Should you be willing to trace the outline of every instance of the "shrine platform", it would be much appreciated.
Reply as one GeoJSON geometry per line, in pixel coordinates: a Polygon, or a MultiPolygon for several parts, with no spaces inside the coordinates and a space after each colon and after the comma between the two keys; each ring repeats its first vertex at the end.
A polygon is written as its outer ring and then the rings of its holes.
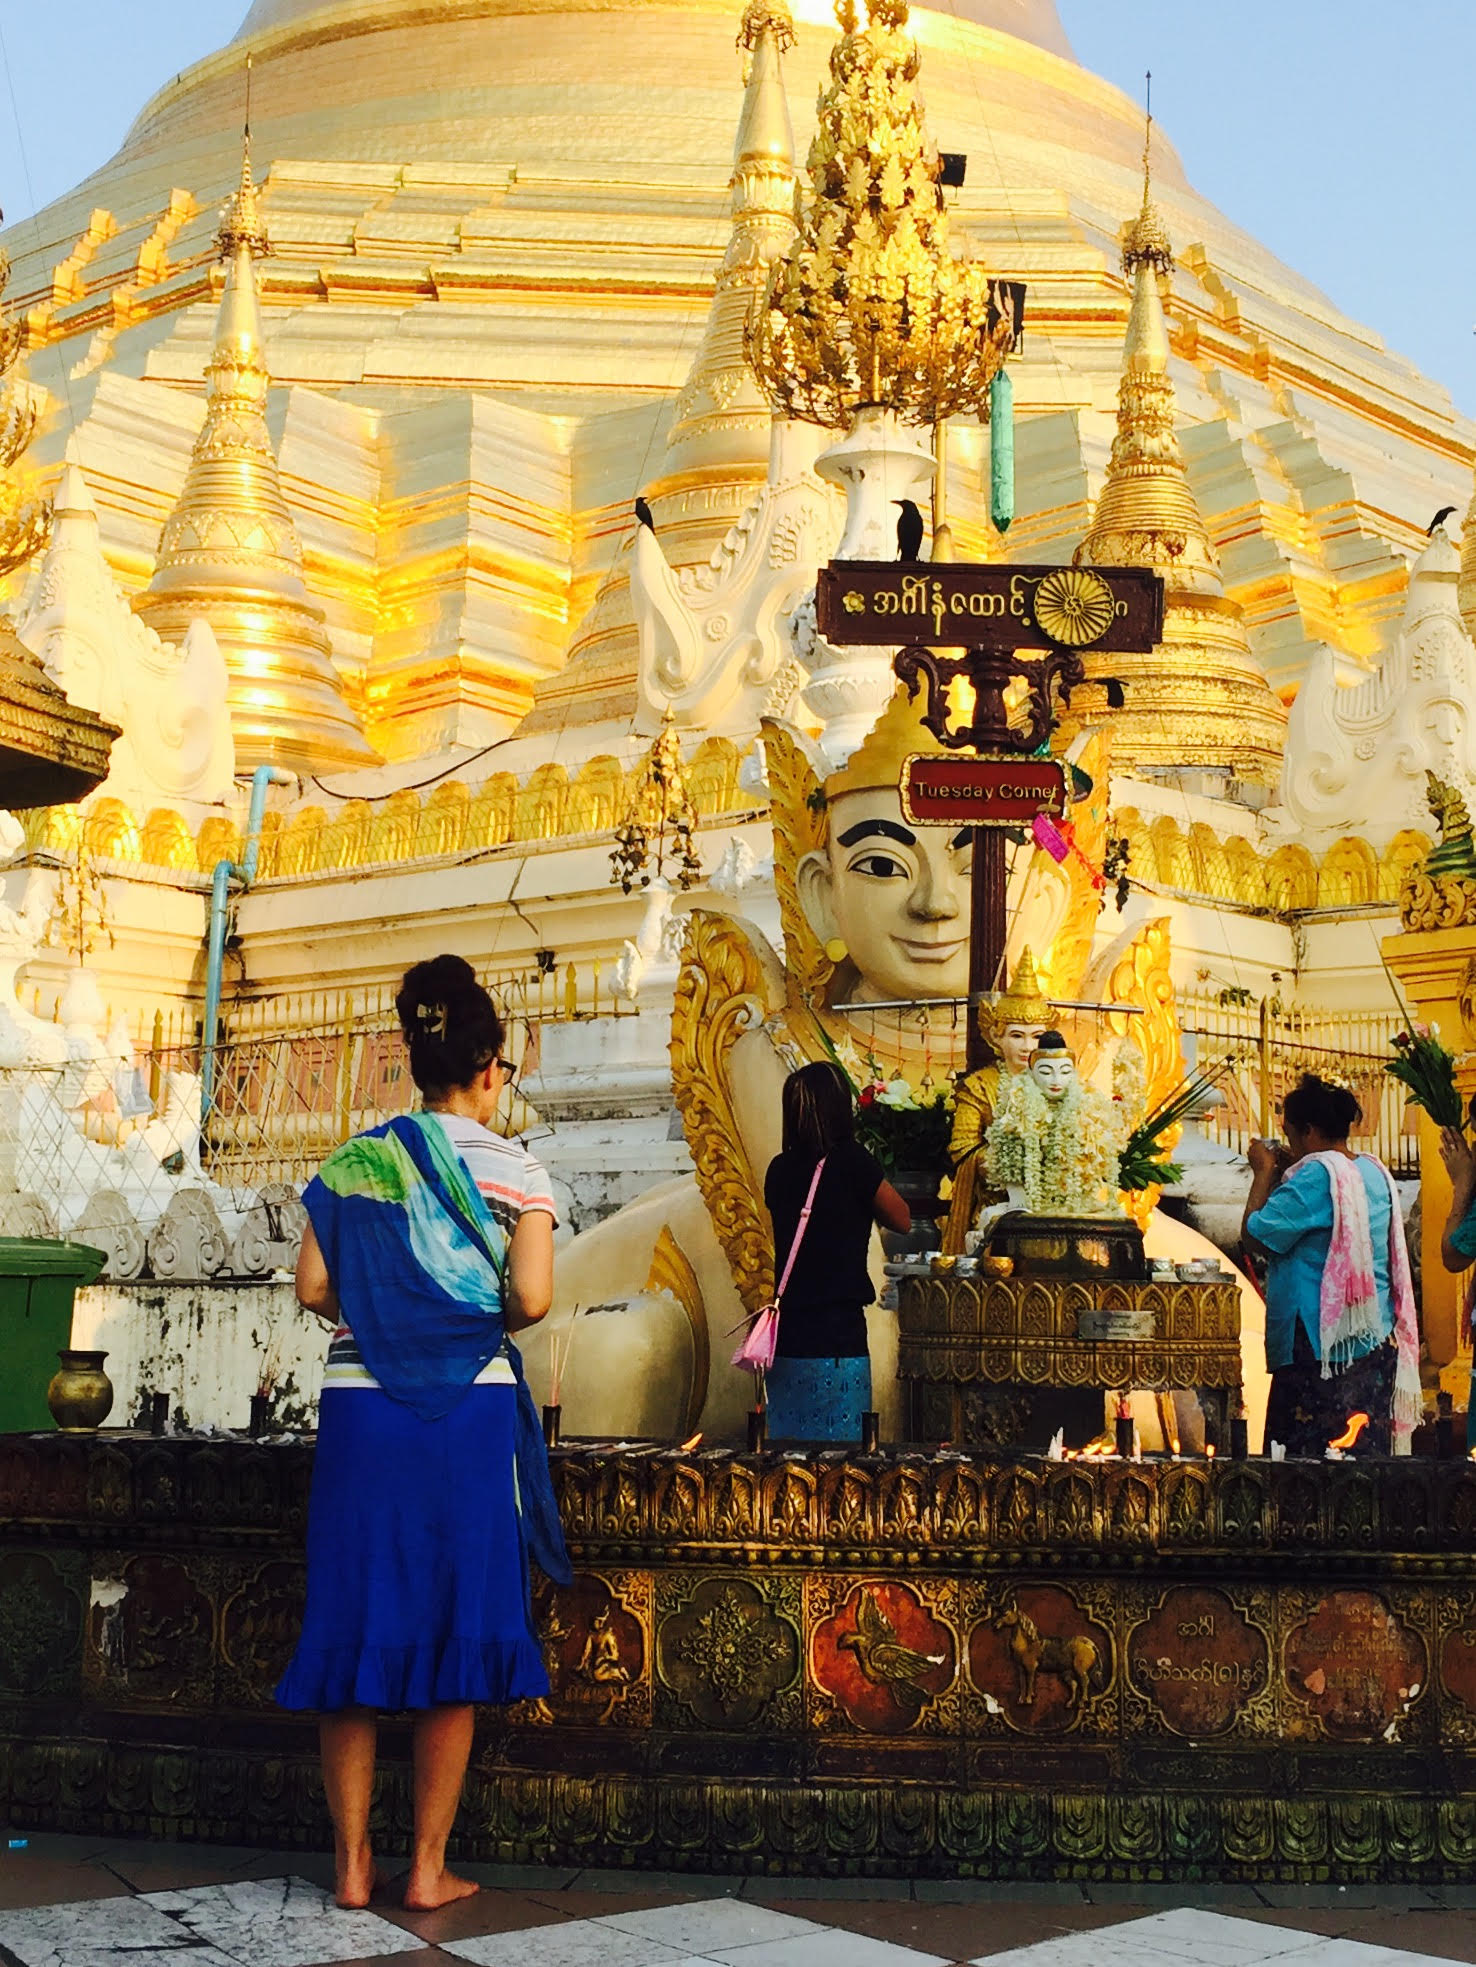
{"type": "MultiPolygon", "coordinates": [[[[931,1452],[758,1454],[585,1444],[555,1450],[552,1462],[578,1575],[571,1591],[539,1597],[555,1689],[551,1703],[483,1718],[461,1823],[461,1855],[486,1862],[919,1879],[1464,1881],[1476,1863],[1476,1466],[1463,1462],[1067,1461],[931,1452]]],[[[105,1435],[0,1437],[0,1799],[11,1820],[41,1830],[319,1850],[325,1837],[313,1724],[275,1710],[270,1693],[296,1635],[311,1445],[105,1435]]],[[[409,1818],[403,1732],[390,1724],[380,1810],[391,1844],[409,1818]]]]}

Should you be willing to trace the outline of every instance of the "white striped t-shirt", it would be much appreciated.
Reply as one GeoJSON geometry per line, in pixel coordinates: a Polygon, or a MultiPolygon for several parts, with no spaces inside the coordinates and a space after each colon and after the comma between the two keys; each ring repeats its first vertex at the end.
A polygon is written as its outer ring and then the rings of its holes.
{"type": "MultiPolygon", "coordinates": [[[[543,1212],[557,1219],[557,1211],[548,1177],[540,1162],[519,1143],[496,1135],[476,1122],[458,1115],[437,1112],[434,1116],[463,1160],[496,1221],[510,1239],[522,1213],[543,1212]]],[[[375,1388],[379,1385],[363,1361],[350,1327],[341,1321],[329,1345],[323,1381],[324,1390],[344,1387],[375,1388]]],[[[477,1375],[475,1384],[515,1383],[511,1365],[503,1351],[477,1375]]]]}

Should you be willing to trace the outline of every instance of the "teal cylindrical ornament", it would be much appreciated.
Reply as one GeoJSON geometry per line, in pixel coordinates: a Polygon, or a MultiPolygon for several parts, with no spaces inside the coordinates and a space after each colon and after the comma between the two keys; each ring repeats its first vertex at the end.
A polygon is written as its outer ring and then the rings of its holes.
{"type": "Polygon", "coordinates": [[[991,516],[995,527],[1001,534],[1007,531],[1014,517],[1015,497],[1013,383],[1006,369],[1001,368],[992,380],[990,394],[990,446],[991,516]]]}

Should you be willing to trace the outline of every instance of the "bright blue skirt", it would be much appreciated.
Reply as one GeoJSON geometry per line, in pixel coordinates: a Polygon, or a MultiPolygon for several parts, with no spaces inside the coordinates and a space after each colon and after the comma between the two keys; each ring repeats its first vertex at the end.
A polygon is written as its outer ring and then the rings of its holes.
{"type": "Polygon", "coordinates": [[[765,1374],[768,1436],[776,1440],[859,1443],[862,1414],[871,1406],[871,1380],[869,1358],[865,1356],[833,1358],[777,1357],[765,1374]]]}
{"type": "Polygon", "coordinates": [[[447,1416],[427,1422],[377,1388],[329,1388],[321,1398],[307,1537],[307,1601],[301,1638],[275,1696],[282,1707],[330,1712],[359,1707],[399,1711],[468,1703],[506,1704],[547,1695],[549,1683],[540,1646],[531,1629],[527,1573],[513,1476],[515,1389],[508,1385],[473,1385],[447,1416]]]}

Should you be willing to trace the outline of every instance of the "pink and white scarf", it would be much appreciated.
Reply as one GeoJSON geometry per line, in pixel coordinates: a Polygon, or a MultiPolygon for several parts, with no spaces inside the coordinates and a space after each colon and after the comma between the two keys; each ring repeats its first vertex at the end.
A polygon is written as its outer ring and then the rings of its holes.
{"type": "Polygon", "coordinates": [[[1343,1368],[1380,1338],[1383,1322],[1375,1276],[1367,1193],[1358,1166],[1366,1159],[1388,1186],[1390,1207],[1389,1273],[1394,1303],[1394,1334],[1398,1351],[1393,1404],[1393,1447],[1396,1454],[1409,1454],[1412,1433],[1422,1414],[1422,1399],[1418,1367],[1419,1342],[1410,1268],[1397,1189],[1388,1170],[1372,1156],[1353,1158],[1333,1150],[1306,1157],[1325,1166],[1330,1180],[1333,1220],[1329,1252],[1320,1283],[1320,1335],[1323,1378],[1343,1368]]]}

